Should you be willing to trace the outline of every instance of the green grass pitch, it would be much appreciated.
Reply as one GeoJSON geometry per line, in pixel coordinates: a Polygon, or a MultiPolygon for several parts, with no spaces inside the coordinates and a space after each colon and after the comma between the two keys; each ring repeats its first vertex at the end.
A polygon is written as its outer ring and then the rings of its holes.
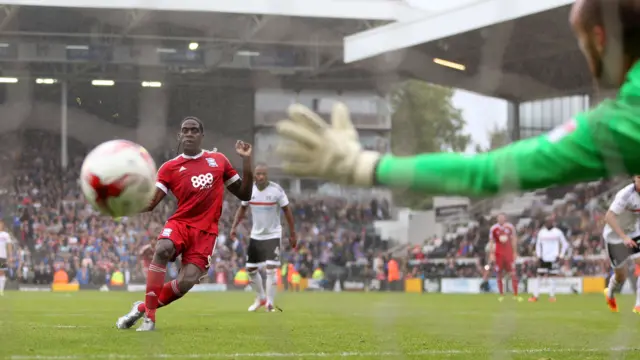
{"type": "Polygon", "coordinates": [[[117,318],[129,309],[133,301],[142,298],[142,293],[110,292],[44,293],[9,292],[0,301],[0,358],[19,360],[112,359],[339,359],[343,358],[374,359],[640,359],[639,334],[640,316],[632,314],[633,296],[619,297],[620,314],[609,313],[602,296],[592,295],[559,296],[557,303],[548,303],[544,296],[539,303],[516,302],[510,299],[500,304],[495,295],[461,295],[382,293],[289,293],[280,295],[278,303],[285,311],[281,313],[246,312],[254,294],[238,292],[190,294],[158,312],[157,332],[149,333],[116,330],[114,325],[117,318]]]}

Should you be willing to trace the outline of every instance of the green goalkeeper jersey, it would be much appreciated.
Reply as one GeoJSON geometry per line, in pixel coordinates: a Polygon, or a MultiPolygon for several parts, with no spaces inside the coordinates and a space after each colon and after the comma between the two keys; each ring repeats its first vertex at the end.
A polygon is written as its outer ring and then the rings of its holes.
{"type": "Polygon", "coordinates": [[[474,155],[450,153],[425,154],[409,157],[383,156],[377,166],[375,177],[378,184],[394,188],[403,187],[435,194],[489,195],[504,191],[535,189],[556,185],[589,181],[621,174],[640,174],[640,62],[635,63],[615,99],[606,100],[594,109],[577,115],[574,119],[544,135],[516,142],[495,151],[474,155]]]}

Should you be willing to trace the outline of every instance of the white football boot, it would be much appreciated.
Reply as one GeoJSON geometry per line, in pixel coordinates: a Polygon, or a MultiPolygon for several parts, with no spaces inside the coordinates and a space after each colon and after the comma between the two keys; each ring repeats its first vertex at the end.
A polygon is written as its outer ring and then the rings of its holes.
{"type": "Polygon", "coordinates": [[[144,303],[140,301],[136,301],[133,305],[130,311],[126,314],[118,319],[115,326],[119,329],[128,329],[132,327],[138,320],[144,316],[144,312],[137,311],[139,306],[144,303]]]}
{"type": "Polygon", "coordinates": [[[254,312],[266,305],[266,299],[258,297],[257,296],[254,302],[248,309],[249,312],[254,312]]]}
{"type": "Polygon", "coordinates": [[[155,329],[155,322],[153,321],[149,318],[145,316],[143,321],[139,328],[138,328],[135,330],[139,332],[150,331],[154,331],[155,329]]]}

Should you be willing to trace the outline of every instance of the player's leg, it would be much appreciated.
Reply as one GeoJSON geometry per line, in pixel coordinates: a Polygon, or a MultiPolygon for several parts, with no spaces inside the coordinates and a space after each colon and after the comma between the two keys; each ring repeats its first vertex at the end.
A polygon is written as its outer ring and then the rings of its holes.
{"type": "Polygon", "coordinates": [[[503,260],[501,256],[496,256],[496,279],[498,290],[500,295],[499,297],[499,301],[503,301],[504,299],[504,287],[503,280],[504,268],[504,264],[503,260]]]}
{"type": "Polygon", "coordinates": [[[179,283],[180,273],[182,273],[182,268],[177,279],[172,280],[164,284],[162,289],[158,298],[158,308],[165,307],[167,306],[176,300],[182,297],[184,293],[180,290],[179,283]]]}
{"type": "Polygon", "coordinates": [[[136,302],[128,313],[118,319],[116,326],[120,329],[127,329],[131,327],[141,318],[145,315],[145,321],[138,330],[143,331],[153,330],[155,327],[155,314],[159,304],[158,302],[163,290],[167,264],[174,259],[182,251],[186,237],[185,229],[181,224],[168,222],[165,226],[160,235],[155,247],[155,251],[147,272],[146,283],[145,302],[136,302]]]}
{"type": "Polygon", "coordinates": [[[267,302],[266,306],[268,311],[273,311],[275,308],[275,300],[277,292],[277,265],[267,265],[266,270],[266,290],[267,302]]]}
{"type": "Polygon", "coordinates": [[[256,293],[256,297],[252,305],[248,309],[248,311],[253,312],[266,305],[267,300],[265,292],[263,279],[259,267],[247,267],[247,272],[249,273],[250,283],[252,288],[256,293]]]}
{"type": "Polygon", "coordinates": [[[4,296],[4,291],[6,284],[6,275],[5,271],[8,267],[8,264],[6,259],[0,259],[0,296],[4,296]]]}
{"type": "Polygon", "coordinates": [[[0,270],[0,296],[4,296],[4,291],[6,284],[6,275],[4,271],[2,270],[0,270]]]}
{"type": "Polygon", "coordinates": [[[211,264],[217,238],[217,235],[198,230],[187,226],[188,236],[188,242],[182,252],[182,267],[178,275],[176,282],[177,293],[176,298],[183,296],[195,286],[206,273],[211,264]]]}
{"type": "Polygon", "coordinates": [[[608,283],[608,287],[604,291],[605,297],[610,310],[614,312],[618,312],[617,303],[615,297],[615,293],[619,291],[626,280],[627,272],[626,268],[614,268],[614,272],[611,276],[608,283]]]}
{"type": "MultiPolygon", "coordinates": [[[[173,239],[176,249],[171,259],[174,259],[179,251],[182,255],[182,266],[177,278],[162,285],[157,301],[157,308],[166,306],[179,299],[193,288],[206,273],[211,263],[212,256],[216,241],[216,236],[196,229],[188,227],[182,230],[182,238],[186,238],[188,242],[186,244],[180,240],[173,239]]],[[[154,324],[148,325],[146,318],[144,323],[137,331],[146,331],[155,328],[154,324]]],[[[146,303],[138,307],[138,311],[146,310],[147,305],[146,303]]]]}
{"type": "MultiPolygon", "coordinates": [[[[189,281],[193,275],[194,271],[192,270],[186,271],[186,265],[181,268],[177,278],[165,283],[158,297],[158,309],[167,306],[180,298],[197,283],[194,283],[189,281]],[[188,290],[184,289],[188,287],[188,290]]],[[[144,302],[138,305],[138,311],[145,312],[146,308],[144,302]]],[[[202,272],[200,276],[202,276],[202,272]]]]}
{"type": "Polygon", "coordinates": [[[551,302],[555,302],[556,300],[555,293],[556,295],[556,278],[558,277],[560,270],[560,264],[557,262],[552,262],[554,263],[549,263],[548,275],[549,289],[549,301],[551,302]]]}
{"type": "Polygon", "coordinates": [[[199,264],[189,263],[185,263],[181,269],[176,280],[177,290],[177,294],[172,301],[181,297],[192,289],[195,285],[199,283],[199,279],[206,273],[206,268],[199,264]]]}
{"type": "Polygon", "coordinates": [[[496,258],[496,283],[498,286],[498,293],[500,293],[500,296],[498,297],[498,301],[500,301],[504,300],[504,285],[503,280],[505,271],[504,270],[504,263],[503,263],[501,258],[496,258]]]}
{"type": "Polygon", "coordinates": [[[613,274],[609,280],[608,286],[604,291],[607,304],[612,312],[618,312],[617,303],[615,297],[615,292],[619,292],[626,279],[628,263],[630,256],[633,255],[633,251],[624,244],[614,244],[606,243],[605,248],[610,260],[613,270],[613,274]]]}
{"type": "Polygon", "coordinates": [[[252,288],[256,291],[257,295],[252,305],[248,309],[248,311],[253,312],[266,305],[266,301],[267,303],[262,277],[260,272],[260,268],[264,263],[265,260],[260,257],[260,245],[261,241],[253,239],[250,239],[248,248],[247,249],[247,261],[246,266],[252,288]]]}
{"type": "Polygon", "coordinates": [[[512,290],[514,297],[515,300],[519,301],[523,301],[522,297],[519,296],[519,285],[519,281],[516,270],[514,259],[510,256],[505,262],[505,270],[509,273],[511,280],[512,286],[512,290]]]}
{"type": "Polygon", "coordinates": [[[533,282],[533,297],[529,298],[529,302],[535,302],[539,299],[540,291],[541,281],[546,281],[548,272],[547,264],[540,259],[536,272],[536,276],[533,282]]]}
{"type": "Polygon", "coordinates": [[[155,253],[152,261],[149,267],[145,298],[145,323],[137,330],[142,331],[152,330],[155,327],[156,313],[158,306],[158,300],[163,288],[166,275],[167,264],[176,256],[176,249],[171,239],[160,239],[157,243],[155,253]]]}
{"type": "Polygon", "coordinates": [[[117,320],[116,327],[120,329],[127,329],[132,327],[138,320],[144,316],[148,319],[150,323],[145,325],[148,330],[152,330],[155,323],[155,314],[159,304],[159,298],[162,293],[166,272],[166,268],[169,261],[175,257],[176,249],[171,239],[164,238],[157,241],[156,249],[152,261],[147,270],[145,298],[144,302],[135,302],[129,312],[117,320]]]}
{"type": "Polygon", "coordinates": [[[280,248],[281,238],[275,238],[263,241],[265,246],[262,250],[262,255],[266,264],[266,275],[267,273],[266,286],[267,302],[266,307],[267,311],[272,312],[279,308],[275,304],[275,299],[277,291],[277,268],[281,265],[280,258],[280,248]]]}
{"type": "MultiPolygon", "coordinates": [[[[635,305],[633,309],[633,313],[640,314],[640,276],[638,276],[636,280],[636,300],[635,305]]],[[[640,265],[640,258],[636,257],[634,259],[634,264],[636,265],[640,265]]]]}

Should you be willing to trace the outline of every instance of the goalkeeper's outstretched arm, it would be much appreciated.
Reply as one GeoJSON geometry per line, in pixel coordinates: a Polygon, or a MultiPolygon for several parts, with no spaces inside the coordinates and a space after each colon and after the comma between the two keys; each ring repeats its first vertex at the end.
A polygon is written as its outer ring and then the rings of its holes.
{"type": "Polygon", "coordinates": [[[634,96],[635,91],[624,92],[614,101],[604,101],[599,107],[579,115],[573,120],[545,135],[516,142],[495,151],[474,155],[451,153],[424,154],[406,157],[400,157],[362,150],[354,127],[349,118],[348,109],[342,104],[335,105],[330,126],[316,114],[304,107],[295,104],[289,109],[290,119],[278,122],[278,132],[287,140],[280,143],[278,150],[283,159],[283,169],[292,175],[321,178],[339,183],[363,187],[380,186],[410,189],[432,194],[492,195],[500,192],[544,188],[549,186],[588,181],[623,174],[640,173],[640,96],[634,96]]]}
{"type": "Polygon", "coordinates": [[[391,187],[407,187],[411,189],[441,194],[489,195],[504,191],[535,189],[556,185],[589,181],[624,173],[640,173],[640,151],[633,150],[640,145],[640,112],[629,112],[629,108],[622,109],[619,103],[610,101],[591,111],[579,115],[573,120],[547,134],[534,138],[516,142],[497,150],[477,155],[468,155],[452,153],[426,154],[410,157],[382,156],[375,168],[374,179],[376,184],[391,187]]]}

